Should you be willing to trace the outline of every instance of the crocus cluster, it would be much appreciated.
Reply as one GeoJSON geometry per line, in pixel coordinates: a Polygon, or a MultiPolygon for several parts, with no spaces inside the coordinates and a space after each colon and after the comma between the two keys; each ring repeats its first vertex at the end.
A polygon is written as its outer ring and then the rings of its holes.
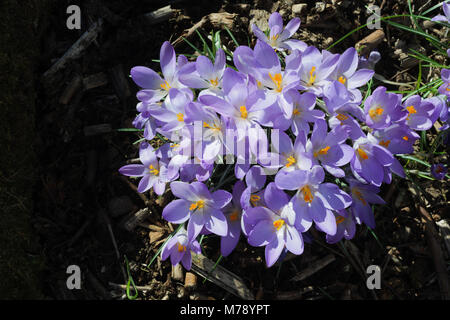
{"type": "MultiPolygon", "coordinates": [[[[201,250],[198,237],[206,234],[220,237],[221,255],[228,256],[243,237],[251,246],[265,247],[265,260],[269,267],[288,251],[296,255],[302,255],[306,234],[312,227],[323,233],[327,242],[332,243],[353,237],[358,224],[376,227],[372,205],[385,203],[378,194],[383,183],[391,183],[393,174],[404,177],[404,170],[396,155],[412,153],[414,144],[420,137],[418,132],[430,129],[437,120],[447,121],[448,71],[442,75],[447,86],[440,89],[442,96],[425,99],[418,95],[403,97],[399,94],[391,93],[384,87],[371,88],[371,94],[367,96],[360,91],[374,76],[373,67],[381,56],[375,51],[367,58],[359,56],[355,48],[349,48],[341,54],[323,50],[291,38],[301,24],[297,17],[284,26],[280,13],[270,15],[268,34],[253,25],[252,29],[257,39],[254,48],[239,45],[229,58],[220,47],[215,50],[213,59],[200,55],[192,62],[182,55],[177,55],[169,42],[163,42],[160,53],[161,75],[144,65],[132,68],[131,77],[139,87],[135,127],[142,130],[146,141],[157,137],[165,143],[156,150],[148,141],[141,143],[139,151],[140,164],[124,165],[119,171],[125,176],[140,177],[138,192],[152,190],[160,196],[169,188],[175,199],[163,209],[162,216],[167,221],[181,226],[162,250],[162,260],[170,257],[172,264],[182,263],[187,270],[191,265],[191,251],[198,254],[201,250]],[[234,67],[227,66],[232,60],[234,67]]],[[[436,167],[433,171],[441,177],[446,168],[436,167]]]]}

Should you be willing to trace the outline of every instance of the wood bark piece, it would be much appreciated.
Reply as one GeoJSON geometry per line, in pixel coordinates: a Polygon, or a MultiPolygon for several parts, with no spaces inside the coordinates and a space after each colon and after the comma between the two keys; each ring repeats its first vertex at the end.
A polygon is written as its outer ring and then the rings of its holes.
{"type": "Polygon", "coordinates": [[[86,48],[88,48],[96,39],[102,28],[104,20],[100,19],[92,25],[71,47],[67,50],[65,54],[52,65],[43,75],[43,81],[47,83],[51,83],[56,74],[63,69],[68,62],[75,59],[79,58],[86,48]]]}
{"type": "Polygon", "coordinates": [[[129,97],[131,93],[127,79],[124,72],[123,67],[120,63],[119,65],[115,66],[109,70],[109,74],[114,88],[118,97],[122,100],[124,100],[128,97],[129,97]]]}
{"type": "Polygon", "coordinates": [[[361,50],[360,55],[366,56],[381,43],[385,36],[385,32],[381,29],[377,29],[377,30],[373,32],[366,37],[359,41],[355,46],[355,47],[358,51],[361,50]]]}
{"type": "Polygon", "coordinates": [[[425,225],[425,232],[427,240],[428,245],[432,254],[433,263],[434,263],[441,293],[442,299],[446,300],[450,300],[450,294],[449,277],[446,269],[446,265],[443,259],[443,253],[441,249],[440,242],[440,237],[434,225],[434,220],[428,212],[422,205],[418,205],[418,210],[422,219],[422,221],[425,225]]]}
{"type": "Polygon", "coordinates": [[[238,14],[233,14],[225,12],[220,13],[212,13],[208,15],[203,17],[199,22],[189,29],[185,30],[181,36],[176,39],[173,43],[173,45],[175,48],[184,42],[183,38],[189,39],[198,29],[210,23],[214,29],[222,29],[226,27],[231,30],[233,28],[235,20],[238,14]]]}
{"type": "Polygon", "coordinates": [[[184,272],[183,268],[180,263],[172,267],[171,275],[172,279],[173,279],[177,281],[183,282],[184,278],[184,272]]]}
{"type": "Polygon", "coordinates": [[[150,25],[152,25],[160,23],[169,20],[172,16],[174,12],[170,5],[164,7],[149,13],[145,14],[144,16],[147,20],[150,25]]]}
{"type": "Polygon", "coordinates": [[[73,96],[80,87],[81,87],[82,79],[80,75],[76,74],[73,79],[72,79],[64,90],[59,100],[60,103],[66,105],[69,103],[73,96]]]}
{"type": "Polygon", "coordinates": [[[107,84],[108,83],[108,79],[106,74],[102,72],[85,77],[82,81],[84,90],[88,90],[96,88],[107,84]]]}
{"type": "Polygon", "coordinates": [[[314,274],[335,260],[335,256],[331,254],[330,254],[315,262],[310,266],[305,269],[301,272],[294,276],[291,280],[292,281],[301,281],[305,279],[314,274]]]}
{"type": "Polygon", "coordinates": [[[219,265],[216,266],[214,270],[213,269],[215,263],[201,254],[192,254],[192,268],[191,270],[232,294],[245,300],[253,300],[255,299],[253,294],[247,287],[242,279],[233,273],[227,270],[223,267],[219,265]]]}
{"type": "Polygon", "coordinates": [[[185,288],[188,290],[192,290],[196,288],[197,286],[197,276],[194,274],[190,272],[186,272],[185,279],[185,288]]]}
{"type": "Polygon", "coordinates": [[[140,210],[128,217],[126,219],[123,224],[124,228],[128,231],[130,232],[134,230],[138,225],[150,216],[151,212],[148,208],[145,208],[140,210]]]}

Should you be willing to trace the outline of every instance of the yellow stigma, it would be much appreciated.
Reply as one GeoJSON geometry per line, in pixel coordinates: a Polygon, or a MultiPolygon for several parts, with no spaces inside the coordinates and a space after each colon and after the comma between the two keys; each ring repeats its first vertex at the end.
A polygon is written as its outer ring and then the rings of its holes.
{"type": "Polygon", "coordinates": [[[214,130],[220,130],[221,128],[216,125],[215,124],[211,126],[211,125],[205,122],[204,121],[203,127],[208,128],[214,130]]]}
{"type": "Polygon", "coordinates": [[[235,221],[239,219],[239,212],[237,211],[235,211],[231,213],[229,217],[230,217],[230,221],[235,221]]]}
{"type": "Polygon", "coordinates": [[[262,87],[262,83],[260,81],[256,80],[257,86],[260,90],[262,87]]]}
{"type": "Polygon", "coordinates": [[[300,111],[298,109],[294,109],[293,111],[293,115],[295,116],[300,114],[300,111]]]}
{"type": "Polygon", "coordinates": [[[276,44],[276,40],[278,39],[279,35],[280,34],[278,34],[271,36],[270,39],[271,46],[275,46],[276,44]]]}
{"type": "Polygon", "coordinates": [[[204,200],[199,200],[196,202],[191,204],[189,208],[190,212],[191,211],[198,209],[202,209],[204,206],[204,200]]]}
{"type": "Polygon", "coordinates": [[[448,83],[446,89],[446,91],[450,91],[450,83],[448,83]]]}
{"type": "Polygon", "coordinates": [[[336,117],[341,123],[341,125],[343,125],[343,121],[344,121],[349,118],[348,117],[348,116],[344,114],[339,113],[336,117]]]}
{"type": "Polygon", "coordinates": [[[279,73],[275,74],[275,76],[272,76],[270,72],[269,74],[268,74],[274,84],[275,84],[276,88],[275,90],[278,92],[281,92],[282,90],[282,75],[279,73]]]}
{"type": "Polygon", "coordinates": [[[275,227],[277,231],[281,229],[280,228],[284,225],[285,221],[281,219],[279,219],[273,222],[273,226],[275,227]]]}
{"type": "Polygon", "coordinates": [[[410,105],[412,106],[410,106],[406,108],[409,113],[409,114],[413,114],[417,113],[416,108],[415,110],[414,106],[410,105]]]}
{"type": "Polygon", "coordinates": [[[177,119],[179,122],[183,122],[184,120],[184,114],[180,113],[177,114],[177,119]]]}
{"type": "Polygon", "coordinates": [[[363,149],[359,148],[357,150],[359,157],[359,158],[364,160],[368,159],[368,155],[367,154],[363,149]]]}
{"type": "Polygon", "coordinates": [[[213,87],[217,87],[218,85],[218,78],[216,77],[215,79],[211,79],[210,82],[213,87]]]}
{"type": "Polygon", "coordinates": [[[372,118],[382,115],[384,111],[384,109],[380,107],[376,107],[378,108],[373,108],[369,110],[369,114],[371,118],[372,118]]]}
{"type": "Polygon", "coordinates": [[[340,76],[338,80],[340,83],[345,84],[346,82],[346,78],[342,76],[340,76]]]}
{"type": "Polygon", "coordinates": [[[176,148],[180,146],[180,144],[174,143],[173,144],[169,146],[172,148],[176,148]]]}
{"type": "Polygon", "coordinates": [[[310,71],[309,74],[310,76],[309,81],[307,85],[310,86],[312,86],[314,83],[316,79],[316,75],[314,75],[316,68],[317,67],[313,66],[310,71]]]}
{"type": "Polygon", "coordinates": [[[330,149],[330,146],[326,146],[326,147],[321,149],[318,151],[314,152],[314,157],[316,157],[320,154],[321,155],[325,155],[327,154],[329,149],[330,149]]]}
{"type": "Polygon", "coordinates": [[[362,205],[367,205],[367,203],[363,197],[362,193],[356,188],[353,188],[352,190],[352,194],[359,200],[364,204],[362,205]]]}
{"type": "Polygon", "coordinates": [[[165,80],[163,84],[160,84],[161,88],[164,90],[168,91],[171,87],[167,81],[166,82],[165,80]]]}
{"type": "Polygon", "coordinates": [[[408,141],[409,140],[408,135],[407,137],[406,135],[402,137],[403,140],[408,141]]]}
{"type": "Polygon", "coordinates": [[[253,206],[256,206],[258,201],[260,201],[261,197],[260,199],[260,196],[256,195],[251,195],[250,197],[250,201],[253,206]]]}
{"type": "Polygon", "coordinates": [[[292,156],[290,156],[286,159],[287,161],[287,162],[285,166],[288,167],[289,167],[294,164],[296,163],[296,159],[292,156]]]}
{"type": "Polygon", "coordinates": [[[152,175],[157,175],[159,174],[159,170],[156,169],[156,167],[155,169],[153,165],[149,165],[150,173],[154,174],[152,175]]]}
{"type": "Polygon", "coordinates": [[[244,105],[240,107],[241,118],[246,119],[248,117],[248,113],[246,108],[244,105]]]}
{"type": "Polygon", "coordinates": [[[336,223],[337,225],[343,222],[344,222],[345,218],[341,216],[337,216],[336,219],[336,223]]]}
{"type": "Polygon", "coordinates": [[[313,201],[314,197],[309,186],[307,185],[302,188],[301,189],[301,193],[302,191],[304,201],[310,203],[313,201]]]}
{"type": "Polygon", "coordinates": [[[178,252],[182,252],[186,251],[186,246],[182,245],[179,243],[178,244],[178,252]]]}
{"type": "Polygon", "coordinates": [[[390,140],[385,140],[387,141],[381,140],[379,143],[379,145],[383,146],[387,148],[389,146],[390,142],[390,140]]]}

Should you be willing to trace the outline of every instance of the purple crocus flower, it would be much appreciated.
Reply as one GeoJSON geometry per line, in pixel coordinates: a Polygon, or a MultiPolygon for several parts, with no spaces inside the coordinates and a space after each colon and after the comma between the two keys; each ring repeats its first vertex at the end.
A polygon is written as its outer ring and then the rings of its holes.
{"type": "Polygon", "coordinates": [[[218,190],[212,193],[208,189],[206,185],[201,182],[193,182],[190,184],[179,181],[175,181],[170,184],[172,193],[179,198],[169,203],[163,210],[162,215],[164,219],[172,223],[179,224],[189,220],[187,228],[188,234],[188,241],[191,241],[197,237],[204,226],[209,231],[220,236],[226,236],[228,231],[227,221],[221,209],[225,207],[231,200],[232,196],[229,192],[222,190],[218,190]]]}
{"type": "Polygon", "coordinates": [[[446,96],[450,99],[450,69],[442,69],[441,72],[441,78],[444,83],[438,88],[438,92],[446,96]]]}
{"type": "Polygon", "coordinates": [[[355,177],[359,177],[373,185],[379,187],[383,181],[384,177],[384,167],[390,167],[394,162],[394,158],[391,152],[390,152],[384,147],[378,144],[378,140],[369,133],[367,137],[362,137],[356,140],[353,145],[355,152],[350,164],[351,169],[355,177]]]}
{"type": "Polygon", "coordinates": [[[299,89],[309,91],[313,93],[318,97],[322,97],[323,93],[323,88],[330,83],[329,77],[336,67],[339,58],[339,54],[332,54],[325,50],[321,52],[314,46],[309,46],[302,54],[300,67],[297,75],[300,77],[300,85],[299,89]]]}
{"type": "Polygon", "coordinates": [[[372,69],[372,71],[375,67],[375,65],[381,58],[381,54],[377,51],[371,51],[368,57],[361,56],[359,60],[358,69],[372,69]]]}
{"type": "Polygon", "coordinates": [[[316,97],[313,93],[307,92],[300,94],[297,90],[291,89],[283,96],[289,104],[293,105],[291,131],[297,136],[300,131],[309,132],[310,128],[309,123],[312,123],[319,119],[324,119],[325,115],[322,111],[314,109],[316,102],[316,97]]]}
{"type": "Polygon", "coordinates": [[[191,122],[186,116],[187,109],[192,101],[191,97],[183,91],[176,89],[172,89],[169,93],[168,97],[160,108],[156,108],[149,111],[152,116],[163,123],[161,130],[163,132],[169,132],[182,129],[186,124],[186,122],[191,122]]]}
{"type": "Polygon", "coordinates": [[[386,87],[380,86],[372,92],[372,94],[366,99],[364,104],[365,120],[366,124],[371,128],[376,129],[381,129],[386,128],[392,124],[392,122],[402,117],[402,112],[400,108],[398,108],[399,103],[400,95],[395,94],[386,92],[386,87]]]}
{"type": "Polygon", "coordinates": [[[233,196],[232,200],[224,209],[225,216],[227,220],[228,228],[227,236],[221,237],[221,252],[222,256],[226,257],[233,251],[237,244],[239,240],[241,231],[241,224],[242,208],[240,203],[242,194],[245,189],[245,185],[243,181],[237,181],[234,186],[232,194],[233,196]]]}
{"type": "Polygon", "coordinates": [[[222,49],[218,49],[216,53],[214,64],[213,65],[210,59],[202,55],[198,56],[196,62],[192,62],[185,65],[180,69],[179,81],[190,88],[203,89],[208,89],[202,91],[201,94],[214,92],[218,92],[222,86],[222,79],[226,64],[225,54],[222,49]]]}
{"type": "Polygon", "coordinates": [[[326,237],[326,242],[332,244],[339,242],[343,238],[349,240],[353,238],[355,234],[356,230],[355,220],[351,213],[348,213],[347,210],[340,210],[335,213],[335,217],[337,226],[337,230],[335,235],[331,235],[327,234],[326,237]]]}
{"type": "Polygon", "coordinates": [[[385,201],[377,194],[380,189],[372,185],[360,183],[354,179],[349,178],[348,181],[350,186],[351,194],[353,202],[349,210],[354,216],[355,219],[358,224],[364,223],[371,228],[375,228],[375,222],[374,215],[372,209],[371,204],[385,204],[385,201]]]}
{"type": "Polygon", "coordinates": [[[268,23],[269,24],[270,34],[268,38],[255,24],[252,24],[252,31],[258,39],[270,45],[274,49],[281,51],[287,50],[297,50],[302,51],[306,49],[307,45],[302,41],[293,39],[289,39],[297,31],[300,26],[301,22],[299,18],[295,18],[289,21],[285,28],[283,30],[283,20],[281,16],[278,12],[275,12],[270,15],[268,23]]]}
{"type": "Polygon", "coordinates": [[[248,235],[248,243],[255,247],[265,246],[265,258],[267,266],[270,267],[278,260],[284,248],[294,254],[299,255],[303,253],[304,247],[303,239],[301,233],[307,230],[297,218],[292,205],[287,195],[276,187],[272,181],[266,188],[264,196],[267,207],[262,207],[250,208],[247,213],[246,218],[254,227],[248,235]]]}
{"type": "Polygon", "coordinates": [[[415,130],[427,130],[432,127],[433,123],[430,119],[434,113],[435,107],[431,102],[423,100],[419,95],[413,95],[406,100],[403,104],[404,109],[407,114],[406,121],[408,126],[415,130]]]}
{"type": "Polygon", "coordinates": [[[413,145],[420,137],[417,133],[406,125],[402,124],[394,124],[389,127],[381,130],[376,130],[373,132],[374,136],[378,139],[380,145],[384,147],[389,150],[393,154],[409,154],[414,152],[413,145]]]}
{"type": "Polygon", "coordinates": [[[157,126],[155,119],[151,115],[151,111],[160,107],[158,104],[143,102],[138,103],[136,108],[139,113],[133,121],[133,125],[138,129],[144,129],[144,136],[147,140],[151,140],[155,137],[157,126]]]}
{"type": "Polygon", "coordinates": [[[442,164],[438,163],[440,164],[433,164],[431,167],[431,174],[438,180],[443,180],[447,174],[448,168],[442,164]]]}
{"type": "Polygon", "coordinates": [[[149,68],[142,66],[133,67],[130,72],[134,82],[143,89],[138,92],[137,97],[140,101],[158,101],[165,98],[171,88],[176,88],[184,90],[189,93],[191,91],[186,86],[179,82],[178,76],[178,72],[182,66],[184,66],[188,62],[185,56],[180,55],[177,63],[175,52],[171,44],[167,41],[161,46],[160,55],[160,62],[162,73],[165,78],[161,78],[156,72],[149,68]]]}
{"type": "Polygon", "coordinates": [[[191,270],[192,258],[191,251],[197,254],[201,254],[201,249],[199,243],[195,239],[192,241],[188,241],[188,236],[186,231],[183,227],[171,238],[170,238],[164,246],[161,252],[161,258],[164,262],[170,255],[171,264],[175,267],[180,261],[186,270],[191,270]]]}
{"type": "Polygon", "coordinates": [[[176,175],[169,178],[167,166],[168,164],[168,159],[162,159],[159,161],[152,146],[146,142],[140,144],[139,157],[142,164],[131,164],[123,166],[119,170],[120,173],[126,176],[135,177],[142,177],[138,186],[138,192],[142,193],[148,191],[152,186],[156,194],[161,195],[164,193],[166,183],[178,177],[176,175]]]}
{"type": "Polygon", "coordinates": [[[437,15],[430,20],[432,21],[437,21],[446,22],[450,24],[450,3],[443,3],[443,9],[445,16],[443,15],[437,15]]]}
{"type": "Polygon", "coordinates": [[[289,190],[297,190],[297,192],[291,200],[298,219],[307,222],[314,221],[317,227],[324,232],[331,235],[335,235],[337,228],[336,222],[333,210],[342,210],[348,207],[351,203],[351,197],[336,185],[331,183],[324,183],[325,173],[321,166],[314,166],[311,170],[307,171],[302,170],[298,170],[290,172],[285,171],[275,177],[275,183],[279,188],[289,190]]]}
{"type": "Polygon", "coordinates": [[[354,47],[349,48],[340,56],[336,67],[332,73],[329,78],[332,80],[338,81],[345,86],[350,93],[352,103],[360,103],[362,99],[361,91],[358,88],[364,85],[373,77],[374,71],[369,69],[361,69],[357,70],[359,60],[357,52],[354,47]]]}
{"type": "Polygon", "coordinates": [[[327,132],[327,124],[325,120],[318,120],[314,125],[313,131],[310,140],[306,143],[305,150],[311,160],[312,164],[315,165],[321,164],[325,170],[336,177],[344,177],[345,175],[344,171],[339,167],[343,166],[350,162],[354,154],[353,148],[344,143],[348,137],[348,134],[345,128],[341,126],[334,128],[331,132],[327,132]]]}

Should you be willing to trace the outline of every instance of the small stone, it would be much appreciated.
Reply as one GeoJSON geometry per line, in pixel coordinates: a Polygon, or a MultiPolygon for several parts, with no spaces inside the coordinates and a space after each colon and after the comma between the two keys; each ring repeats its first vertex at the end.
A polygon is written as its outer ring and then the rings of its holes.
{"type": "Polygon", "coordinates": [[[303,3],[299,3],[301,4],[296,4],[292,6],[292,14],[295,15],[301,15],[306,10],[307,6],[307,4],[303,3]]]}

